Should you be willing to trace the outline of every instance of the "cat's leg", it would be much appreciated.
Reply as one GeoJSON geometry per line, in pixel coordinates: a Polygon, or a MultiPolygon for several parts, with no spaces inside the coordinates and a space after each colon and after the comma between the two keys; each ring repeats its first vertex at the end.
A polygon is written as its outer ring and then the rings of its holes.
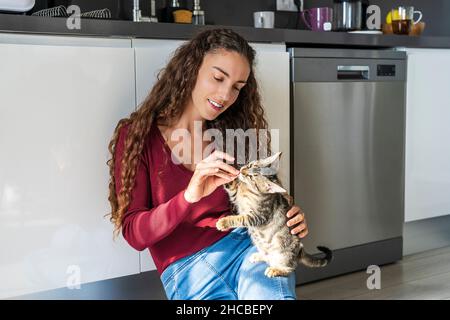
{"type": "Polygon", "coordinates": [[[264,272],[268,265],[264,263],[252,263],[249,261],[249,257],[259,250],[254,246],[250,246],[246,255],[242,255],[242,262],[239,268],[239,272],[236,273],[237,279],[237,291],[239,300],[296,300],[296,276],[295,272],[290,273],[287,277],[274,277],[270,278],[264,275],[264,272]]]}
{"type": "Polygon", "coordinates": [[[294,270],[293,268],[287,267],[277,266],[279,267],[267,267],[265,271],[265,275],[270,278],[279,276],[286,277],[291,274],[294,270]]]}
{"type": "Polygon", "coordinates": [[[268,277],[287,276],[291,273],[295,271],[296,263],[296,258],[293,254],[289,254],[285,252],[277,252],[275,253],[271,253],[268,260],[269,266],[265,271],[265,275],[268,277]]]}
{"type": "Polygon", "coordinates": [[[231,228],[235,228],[244,226],[244,222],[245,216],[241,215],[231,215],[222,218],[218,220],[216,224],[216,228],[221,231],[223,231],[227,230],[231,228]]]}
{"type": "Polygon", "coordinates": [[[217,229],[221,231],[224,231],[231,228],[244,227],[252,227],[261,225],[266,222],[262,220],[262,219],[249,214],[248,215],[244,215],[240,214],[241,215],[232,215],[224,217],[218,220],[216,224],[217,229]]]}

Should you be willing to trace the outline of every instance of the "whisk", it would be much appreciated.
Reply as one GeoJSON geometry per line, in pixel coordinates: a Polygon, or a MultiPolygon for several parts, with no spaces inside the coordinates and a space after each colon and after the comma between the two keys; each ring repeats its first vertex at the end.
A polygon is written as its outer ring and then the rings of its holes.
{"type": "Polygon", "coordinates": [[[66,6],[61,5],[59,6],[41,10],[33,13],[30,15],[34,16],[53,17],[67,17],[69,16],[65,7],[66,6]]]}
{"type": "Polygon", "coordinates": [[[83,13],[82,12],[81,17],[91,18],[110,19],[112,15],[111,16],[111,11],[107,8],[103,8],[105,9],[96,10],[88,12],[83,13]]]}
{"type": "MultiPolygon", "coordinates": [[[[61,5],[59,6],[46,9],[45,9],[32,13],[32,16],[55,17],[67,17],[71,16],[67,13],[67,10],[65,6],[61,5]]],[[[92,11],[81,13],[80,17],[84,18],[92,18],[107,19],[111,19],[112,15],[110,10],[107,8],[103,8],[105,9],[95,10],[92,11]]]]}

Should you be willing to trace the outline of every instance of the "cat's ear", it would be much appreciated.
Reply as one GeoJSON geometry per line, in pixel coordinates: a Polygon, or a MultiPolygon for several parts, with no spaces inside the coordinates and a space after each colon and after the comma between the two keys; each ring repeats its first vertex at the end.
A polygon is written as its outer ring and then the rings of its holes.
{"type": "Polygon", "coordinates": [[[266,186],[266,193],[287,193],[287,190],[286,190],[277,184],[267,179],[266,180],[265,182],[266,186]]]}
{"type": "Polygon", "coordinates": [[[264,159],[260,160],[259,161],[259,166],[264,167],[272,166],[277,165],[278,167],[279,162],[282,152],[278,152],[273,155],[264,159]]]}

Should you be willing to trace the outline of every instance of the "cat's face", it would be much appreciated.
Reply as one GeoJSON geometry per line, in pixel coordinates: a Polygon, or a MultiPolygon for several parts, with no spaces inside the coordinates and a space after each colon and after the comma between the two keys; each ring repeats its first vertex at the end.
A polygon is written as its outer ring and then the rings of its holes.
{"type": "Polygon", "coordinates": [[[241,168],[238,178],[240,182],[245,184],[252,190],[256,192],[265,193],[283,193],[288,192],[283,188],[274,182],[270,178],[276,177],[277,170],[275,169],[275,165],[279,160],[282,152],[279,152],[267,158],[253,161],[246,165],[241,168]]]}

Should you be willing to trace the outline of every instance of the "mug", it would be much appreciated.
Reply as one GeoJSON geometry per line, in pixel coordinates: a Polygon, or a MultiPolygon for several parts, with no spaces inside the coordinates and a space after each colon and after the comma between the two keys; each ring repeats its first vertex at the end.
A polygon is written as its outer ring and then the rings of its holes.
{"type": "Polygon", "coordinates": [[[333,10],[332,8],[324,7],[319,8],[314,8],[302,11],[301,13],[302,19],[308,28],[313,31],[331,31],[332,28],[333,10]]]}
{"type": "Polygon", "coordinates": [[[257,11],[259,12],[254,12],[254,27],[257,28],[274,28],[274,12],[272,11],[257,11]]]}
{"type": "Polygon", "coordinates": [[[422,17],[421,11],[414,11],[414,7],[410,6],[401,6],[391,10],[392,26],[393,32],[396,34],[409,34],[411,30],[412,24],[416,24],[421,21],[422,17]],[[416,20],[414,20],[414,14],[419,14],[419,18],[416,20]]]}

